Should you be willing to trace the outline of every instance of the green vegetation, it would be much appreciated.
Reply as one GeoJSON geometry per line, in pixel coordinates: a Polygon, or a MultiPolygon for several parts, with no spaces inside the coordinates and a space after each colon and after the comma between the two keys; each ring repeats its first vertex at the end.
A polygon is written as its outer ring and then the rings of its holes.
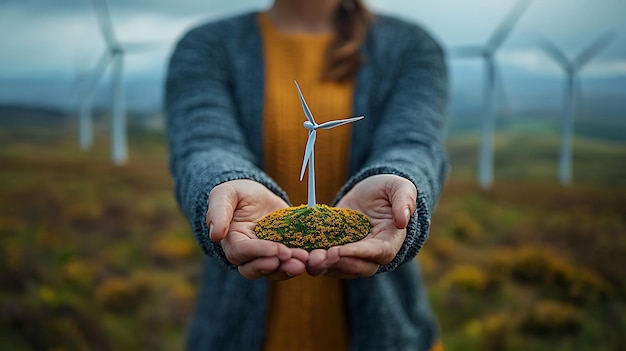
{"type": "MultiPolygon", "coordinates": [[[[66,117],[38,128],[23,122],[11,127],[4,115],[0,133],[0,350],[181,350],[186,324],[192,312],[199,278],[201,254],[173,198],[170,177],[167,170],[165,137],[161,134],[134,131],[130,140],[131,162],[125,167],[111,166],[105,130],[99,128],[93,152],[78,151],[74,130],[66,117]]],[[[445,350],[618,350],[626,348],[626,282],[623,278],[626,265],[626,149],[624,143],[576,137],[575,144],[574,186],[564,188],[556,183],[557,139],[554,134],[507,130],[497,137],[496,184],[491,190],[478,190],[473,181],[477,139],[469,135],[455,135],[449,144],[453,170],[433,220],[431,236],[418,257],[429,288],[432,305],[440,321],[445,350]]]]}
{"type": "Polygon", "coordinates": [[[255,233],[259,238],[282,243],[291,248],[300,248],[310,251],[321,248],[327,249],[333,246],[341,245],[361,240],[369,234],[370,226],[368,218],[360,212],[348,209],[330,207],[319,203],[316,208],[309,208],[305,205],[278,210],[271,213],[259,220],[255,228],[255,233]]]}
{"type": "Polygon", "coordinates": [[[131,163],[123,168],[110,165],[107,138],[101,132],[95,141],[96,149],[88,153],[79,151],[72,131],[63,125],[50,124],[30,131],[24,128],[0,128],[0,242],[0,350],[181,350],[185,326],[193,309],[199,276],[201,252],[189,234],[189,227],[177,208],[172,193],[171,182],[166,165],[165,139],[163,135],[143,135],[131,140],[131,163]]]}

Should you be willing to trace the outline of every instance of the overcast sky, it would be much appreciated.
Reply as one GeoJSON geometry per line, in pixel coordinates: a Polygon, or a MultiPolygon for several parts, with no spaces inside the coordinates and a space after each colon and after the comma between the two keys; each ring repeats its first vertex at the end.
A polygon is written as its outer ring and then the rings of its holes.
{"type": "MultiPolygon", "coordinates": [[[[94,12],[91,0],[0,0],[0,102],[24,99],[25,87],[32,82],[57,81],[67,90],[79,70],[85,71],[93,66],[105,47],[94,12]]],[[[534,34],[541,34],[553,41],[569,56],[573,57],[589,43],[607,30],[612,30],[621,35],[583,70],[583,76],[589,79],[626,79],[626,0],[535,0],[524,15],[498,55],[505,77],[511,78],[528,76],[558,79],[562,74],[558,67],[536,48],[532,39],[534,34]]],[[[250,10],[266,8],[270,2],[266,0],[175,0],[108,0],[116,37],[122,42],[135,41],[163,42],[163,48],[152,52],[126,56],[125,75],[127,80],[147,79],[156,84],[161,82],[170,51],[177,39],[188,29],[201,22],[250,10]]],[[[508,0],[368,0],[368,4],[376,11],[395,15],[423,24],[445,47],[485,43],[503,17],[516,1],[508,0]]],[[[453,63],[452,72],[458,77],[464,73],[479,69],[476,63],[453,63]]],[[[156,95],[160,88],[154,88],[156,95]]]]}

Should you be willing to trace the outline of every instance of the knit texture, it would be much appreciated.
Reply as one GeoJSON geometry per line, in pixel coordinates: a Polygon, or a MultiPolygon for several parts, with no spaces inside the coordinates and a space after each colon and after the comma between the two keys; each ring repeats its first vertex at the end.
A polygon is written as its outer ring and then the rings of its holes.
{"type": "MultiPolygon", "coordinates": [[[[210,241],[205,220],[208,194],[214,186],[233,179],[253,179],[288,201],[287,195],[263,169],[262,113],[264,90],[263,54],[256,14],[247,14],[212,23],[193,29],[182,38],[171,58],[166,86],[166,109],[171,171],[178,203],[191,224],[193,232],[207,256],[195,315],[190,326],[187,348],[195,350],[262,350],[268,286],[267,280],[249,281],[241,277],[225,257],[220,245],[210,241]]],[[[431,216],[446,176],[447,164],[444,147],[445,108],[447,97],[447,79],[442,50],[432,38],[419,27],[390,17],[376,16],[362,49],[365,62],[356,75],[353,114],[368,117],[353,124],[347,181],[336,197],[335,203],[359,181],[371,175],[383,173],[396,174],[412,181],[418,191],[417,209],[411,217],[403,247],[390,264],[381,267],[374,277],[350,280],[346,285],[352,350],[428,350],[438,337],[436,323],[430,312],[415,257],[427,238],[431,216]]]]}
{"type": "MultiPolygon", "coordinates": [[[[313,35],[303,34],[287,34],[279,31],[271,22],[267,13],[260,13],[258,18],[263,46],[265,81],[263,118],[264,122],[264,170],[287,193],[294,204],[307,204],[307,176],[301,182],[299,178],[308,132],[302,124],[306,120],[294,82],[296,78],[317,123],[322,123],[329,120],[349,117],[352,107],[353,82],[338,83],[320,80],[326,48],[332,38],[330,34],[313,35]]],[[[349,338],[343,287],[339,279],[304,275],[287,281],[270,282],[268,311],[264,350],[271,351],[283,351],[347,350],[349,338]]],[[[330,203],[346,180],[351,124],[328,130],[320,130],[315,146],[317,203],[330,203]]]]}

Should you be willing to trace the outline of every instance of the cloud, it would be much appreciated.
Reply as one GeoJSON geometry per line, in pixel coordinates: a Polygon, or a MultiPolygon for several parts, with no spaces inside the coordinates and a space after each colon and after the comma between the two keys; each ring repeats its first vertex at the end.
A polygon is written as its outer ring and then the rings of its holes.
{"type": "MultiPolygon", "coordinates": [[[[71,82],[79,69],[92,68],[105,48],[91,0],[0,0],[0,27],[2,51],[0,58],[0,83],[9,86],[8,81],[40,79],[71,82]]],[[[533,2],[499,52],[497,58],[507,79],[516,82],[527,77],[536,85],[535,79],[562,77],[562,71],[551,59],[538,50],[532,40],[532,33],[541,33],[555,42],[571,58],[609,27],[626,34],[626,21],[622,21],[626,8],[626,0],[538,0],[533,2]]],[[[131,81],[146,79],[156,81],[163,76],[168,57],[174,43],[189,28],[197,23],[255,9],[267,8],[273,0],[238,0],[234,1],[212,0],[106,0],[119,41],[154,41],[166,43],[163,49],[148,53],[127,55],[124,68],[125,78],[131,81]]],[[[445,47],[485,43],[502,19],[517,0],[364,0],[374,9],[423,24],[445,47]]],[[[626,76],[626,38],[621,37],[585,67],[581,74],[586,77],[626,76]]],[[[453,78],[459,85],[466,77],[481,80],[483,67],[478,60],[465,63],[452,59],[453,78]]],[[[43,94],[26,94],[30,98],[43,94]]]]}
{"type": "Polygon", "coordinates": [[[503,65],[514,66],[531,72],[542,73],[556,73],[558,69],[555,63],[552,62],[541,53],[536,50],[530,50],[526,49],[524,50],[505,50],[498,54],[498,61],[503,65]]]}
{"type": "Polygon", "coordinates": [[[583,69],[583,73],[585,76],[600,77],[605,77],[626,76],[626,58],[621,60],[611,60],[595,62],[591,62],[588,66],[583,69]]]}
{"type": "MultiPolygon", "coordinates": [[[[533,73],[544,75],[553,75],[562,74],[561,66],[537,49],[520,49],[516,50],[507,50],[498,54],[498,60],[501,65],[520,69],[533,73]]],[[[581,70],[581,74],[587,77],[602,78],[607,78],[619,76],[626,76],[626,58],[622,59],[603,59],[601,57],[590,62],[581,70]]]]}

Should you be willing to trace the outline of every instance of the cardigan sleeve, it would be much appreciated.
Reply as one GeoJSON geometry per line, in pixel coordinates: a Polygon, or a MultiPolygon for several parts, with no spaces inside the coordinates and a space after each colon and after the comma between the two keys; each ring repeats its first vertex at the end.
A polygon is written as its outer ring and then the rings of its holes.
{"type": "Polygon", "coordinates": [[[371,116],[380,119],[371,135],[370,154],[364,166],[351,177],[338,194],[336,202],[359,182],[367,177],[378,174],[395,174],[410,180],[416,187],[418,194],[416,208],[409,221],[406,238],[399,252],[390,263],[379,268],[379,273],[393,270],[400,265],[414,259],[428,236],[431,216],[447,174],[448,166],[444,143],[445,125],[445,110],[447,102],[447,73],[441,48],[431,37],[416,27],[411,26],[411,31],[400,36],[406,45],[399,57],[397,70],[387,70],[393,81],[390,91],[382,103],[383,107],[379,112],[381,116],[371,116]]]}
{"type": "Polygon", "coordinates": [[[270,177],[259,168],[258,163],[250,149],[238,120],[238,111],[233,94],[233,80],[231,76],[227,52],[222,42],[223,35],[212,27],[206,26],[190,31],[180,40],[170,60],[166,86],[165,104],[168,139],[170,151],[170,169],[173,179],[177,202],[190,223],[194,234],[204,253],[214,257],[227,267],[234,268],[226,259],[220,243],[211,242],[205,218],[208,206],[208,195],[212,188],[224,182],[237,179],[249,179],[259,182],[289,203],[287,196],[270,177]]]}

